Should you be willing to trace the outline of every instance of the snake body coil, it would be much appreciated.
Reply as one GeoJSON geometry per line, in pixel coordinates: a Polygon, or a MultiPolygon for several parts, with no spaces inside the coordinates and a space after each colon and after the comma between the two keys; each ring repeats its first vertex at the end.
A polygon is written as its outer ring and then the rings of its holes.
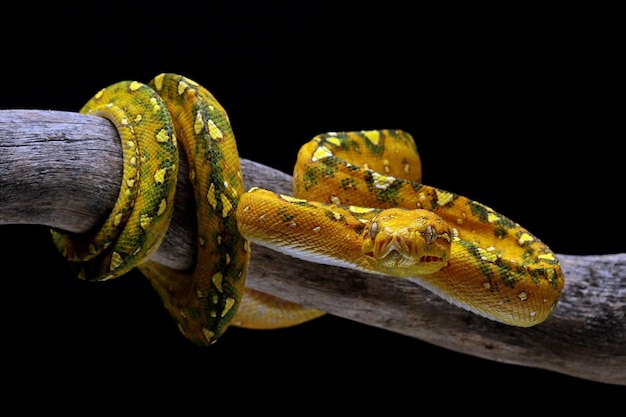
{"type": "Polygon", "coordinates": [[[135,266],[150,280],[183,334],[198,345],[213,344],[231,324],[244,327],[273,328],[297,324],[324,314],[244,287],[251,241],[304,259],[414,280],[453,303],[485,317],[511,325],[528,327],[544,321],[557,304],[564,282],[558,261],[549,248],[524,228],[486,206],[459,195],[421,184],[421,162],[412,137],[401,131],[338,132],[318,136],[301,148],[294,173],[294,197],[257,189],[245,192],[236,143],[226,112],[207,90],[187,78],[173,74],[160,74],[147,85],[132,81],[121,82],[99,91],[80,111],[104,117],[115,124],[122,140],[124,168],[120,194],[112,212],[96,232],[77,236],[53,230],[53,240],[81,279],[106,280],[120,276],[135,266]],[[191,271],[176,271],[149,260],[164,236],[172,216],[178,168],[178,143],[188,157],[190,183],[193,187],[197,217],[197,259],[191,271]]]}
{"type": "Polygon", "coordinates": [[[294,172],[294,194],[307,200],[296,199],[259,189],[244,194],[239,206],[237,216],[240,229],[245,236],[254,242],[291,255],[317,262],[410,279],[451,302],[484,317],[513,326],[529,327],[544,321],[557,305],[564,283],[562,272],[555,254],[542,242],[522,226],[482,204],[457,194],[421,184],[421,166],[413,138],[404,131],[341,132],[319,135],[301,148],[294,172]],[[373,241],[393,242],[393,250],[379,253],[372,251],[373,241]],[[390,211],[390,207],[404,209],[409,215],[400,216],[390,211]],[[407,259],[413,260],[413,264],[407,266],[407,259]]]}
{"type": "Polygon", "coordinates": [[[185,336],[196,343],[206,346],[216,341],[233,319],[244,291],[245,275],[249,258],[249,244],[238,231],[235,215],[235,209],[243,192],[243,182],[235,139],[226,112],[207,90],[187,78],[173,74],[161,74],[153,79],[149,86],[135,82],[120,82],[104,89],[84,106],[81,112],[103,116],[112,120],[120,132],[125,149],[136,149],[137,153],[125,157],[124,178],[120,199],[124,201],[123,209],[117,206],[96,235],[72,237],[55,232],[57,246],[65,254],[79,254],[69,259],[82,277],[88,279],[110,279],[118,276],[135,266],[149,279],[185,336]],[[192,271],[177,271],[147,260],[158,246],[171,219],[178,168],[178,153],[173,151],[163,156],[160,147],[176,148],[176,142],[180,143],[188,156],[189,178],[194,190],[197,218],[197,261],[192,271]],[[134,179],[135,166],[141,166],[138,184],[134,179]],[[136,139],[126,139],[124,134],[128,129],[136,139]],[[93,248],[85,257],[83,247],[93,248]],[[128,203],[127,193],[135,196],[128,203]],[[155,229],[156,218],[160,220],[159,227],[155,229]],[[84,270],[94,271],[86,276],[84,270]]]}

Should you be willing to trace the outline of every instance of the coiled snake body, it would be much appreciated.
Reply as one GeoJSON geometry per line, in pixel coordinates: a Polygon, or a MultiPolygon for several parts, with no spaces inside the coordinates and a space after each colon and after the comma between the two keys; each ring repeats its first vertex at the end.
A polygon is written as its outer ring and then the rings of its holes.
{"type": "Polygon", "coordinates": [[[322,311],[308,309],[244,287],[251,241],[303,259],[413,280],[453,303],[485,317],[511,325],[527,327],[544,321],[558,303],[564,280],[557,259],[548,247],[524,228],[486,206],[459,195],[421,184],[421,164],[411,135],[401,131],[338,132],[319,135],[301,148],[294,172],[294,197],[257,189],[245,192],[234,135],[225,110],[206,89],[189,79],[175,74],[160,74],[147,85],[132,81],[119,82],[100,91],[80,111],[111,119],[120,133],[124,155],[123,183],[113,211],[96,232],[78,236],[54,230],[53,239],[79,277],[88,280],[105,280],[117,277],[137,266],[153,285],[183,334],[198,345],[213,344],[231,324],[245,327],[270,328],[292,325],[323,315],[322,311]],[[178,167],[178,143],[188,157],[190,181],[194,190],[197,218],[197,260],[191,271],[176,271],[148,260],[160,243],[171,220],[178,167]]]}

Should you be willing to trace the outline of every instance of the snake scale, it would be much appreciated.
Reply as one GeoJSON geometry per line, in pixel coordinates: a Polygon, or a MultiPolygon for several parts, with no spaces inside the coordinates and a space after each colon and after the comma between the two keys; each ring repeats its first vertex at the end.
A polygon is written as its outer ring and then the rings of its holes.
{"type": "Polygon", "coordinates": [[[318,135],[300,149],[293,175],[294,194],[290,196],[254,188],[245,193],[235,137],[226,112],[209,91],[184,76],[163,73],[147,84],[126,80],[102,89],[84,105],[80,112],[105,117],[115,125],[122,142],[124,168],[120,194],[110,215],[92,232],[80,235],[52,229],[53,241],[79,278],[97,282],[118,277],[136,267],[148,278],[183,334],[198,345],[212,345],[230,325],[252,328],[275,328],[297,324],[325,314],[245,287],[251,242],[306,260],[408,279],[430,290],[454,304],[494,321],[527,328],[545,320],[557,305],[565,281],[555,254],[540,240],[518,224],[481,203],[421,183],[421,161],[411,134],[398,130],[335,132],[318,135]],[[189,179],[194,191],[197,219],[197,253],[194,267],[187,271],[176,271],[149,260],[163,238],[172,217],[179,162],[179,145],[183,148],[189,164],[189,179]]]}

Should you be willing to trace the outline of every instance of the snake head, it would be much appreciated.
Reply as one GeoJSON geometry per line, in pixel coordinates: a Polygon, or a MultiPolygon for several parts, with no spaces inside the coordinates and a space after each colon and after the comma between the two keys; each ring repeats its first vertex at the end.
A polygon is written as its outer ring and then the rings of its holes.
{"type": "Polygon", "coordinates": [[[410,210],[394,208],[381,211],[370,221],[368,226],[363,233],[363,242],[362,251],[368,263],[374,268],[384,273],[407,277],[434,273],[447,264],[450,252],[451,238],[451,232],[449,226],[441,217],[430,211],[418,209],[410,210]]]}

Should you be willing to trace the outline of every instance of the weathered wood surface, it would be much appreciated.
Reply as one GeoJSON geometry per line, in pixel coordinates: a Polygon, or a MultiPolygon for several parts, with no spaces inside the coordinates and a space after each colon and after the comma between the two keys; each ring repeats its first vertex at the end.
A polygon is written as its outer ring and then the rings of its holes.
{"type": "MultiPolygon", "coordinates": [[[[586,379],[626,386],[626,253],[591,256],[558,255],[567,279],[562,298],[554,313],[543,323],[530,329],[509,327],[479,317],[451,305],[425,290],[406,281],[301,261],[254,245],[247,283],[251,287],[343,317],[403,334],[463,353],[496,361],[546,369],[586,379]]],[[[110,123],[103,119],[67,112],[27,110],[1,110],[0,115],[0,224],[40,224],[75,232],[86,232],[108,214],[117,196],[122,167],[121,149],[116,132],[110,123]]],[[[185,164],[181,164],[176,210],[171,228],[153,259],[172,267],[183,268],[190,266],[194,250],[191,193],[187,180],[185,164]]],[[[242,160],[247,187],[258,186],[289,194],[291,187],[291,176],[248,160],[242,160]]]]}

